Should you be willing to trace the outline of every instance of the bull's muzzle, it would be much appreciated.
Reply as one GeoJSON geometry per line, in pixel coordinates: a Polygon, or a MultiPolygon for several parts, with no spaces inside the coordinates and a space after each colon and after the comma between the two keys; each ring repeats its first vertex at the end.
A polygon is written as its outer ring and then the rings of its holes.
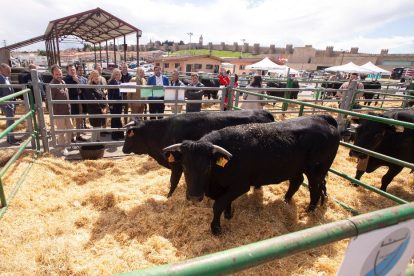
{"type": "Polygon", "coordinates": [[[199,196],[197,196],[191,195],[187,193],[186,195],[186,199],[190,201],[197,202],[201,202],[203,199],[203,195],[199,196]]]}

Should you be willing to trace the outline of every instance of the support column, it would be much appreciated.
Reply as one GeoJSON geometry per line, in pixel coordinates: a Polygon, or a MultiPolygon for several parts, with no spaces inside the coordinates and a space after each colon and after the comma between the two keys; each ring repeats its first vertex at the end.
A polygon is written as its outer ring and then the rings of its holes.
{"type": "Polygon", "coordinates": [[[93,63],[97,64],[96,48],[95,42],[94,44],[93,42],[94,50],[94,56],[95,62],[93,63]]]}
{"type": "Polygon", "coordinates": [[[60,52],[59,47],[59,45],[58,36],[56,24],[55,22],[54,28],[56,37],[56,43],[57,53],[58,63],[61,68],[60,52]]]}
{"type": "Polygon", "coordinates": [[[108,67],[109,60],[108,47],[107,40],[105,41],[106,45],[106,61],[108,67]]]}
{"type": "Polygon", "coordinates": [[[124,52],[124,62],[128,61],[127,60],[126,56],[127,48],[126,40],[126,36],[124,34],[124,46],[123,44],[124,52]]]}
{"type": "Polygon", "coordinates": [[[115,38],[113,39],[114,43],[114,59],[115,67],[117,63],[116,60],[116,49],[115,38]]]}
{"type": "Polygon", "coordinates": [[[136,34],[137,40],[137,45],[136,49],[137,59],[137,67],[139,67],[139,35],[138,33],[136,34]]]}
{"type": "Polygon", "coordinates": [[[53,64],[57,64],[56,61],[56,54],[55,43],[55,39],[54,41],[53,37],[52,35],[51,40],[53,48],[52,59],[53,57],[52,61],[53,59],[53,64]]]}
{"type": "Polygon", "coordinates": [[[100,64],[102,68],[102,57],[101,46],[101,42],[99,43],[100,51],[100,64]]]}

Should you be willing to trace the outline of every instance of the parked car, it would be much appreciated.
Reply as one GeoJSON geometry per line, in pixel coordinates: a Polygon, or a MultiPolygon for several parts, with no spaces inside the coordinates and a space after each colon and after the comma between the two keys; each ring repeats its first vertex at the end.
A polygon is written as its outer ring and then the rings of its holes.
{"type": "Polygon", "coordinates": [[[107,70],[112,70],[116,68],[119,68],[117,64],[112,63],[108,63],[107,68],[107,70]]]}

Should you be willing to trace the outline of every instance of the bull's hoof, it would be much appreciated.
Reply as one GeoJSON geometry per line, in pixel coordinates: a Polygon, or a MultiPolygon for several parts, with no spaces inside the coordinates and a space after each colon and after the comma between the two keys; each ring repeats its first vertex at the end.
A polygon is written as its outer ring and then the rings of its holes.
{"type": "Polygon", "coordinates": [[[286,196],[284,200],[288,205],[290,203],[291,199],[292,198],[286,198],[286,196]]]}
{"type": "Polygon", "coordinates": [[[358,184],[354,182],[352,182],[348,183],[352,186],[356,187],[360,186],[358,184]]]}
{"type": "Polygon", "coordinates": [[[170,198],[172,196],[172,192],[169,192],[167,196],[167,198],[170,198]]]}
{"type": "Polygon", "coordinates": [[[261,185],[257,185],[253,187],[255,188],[253,189],[257,190],[261,189],[262,186],[261,185]]]}
{"type": "Polygon", "coordinates": [[[316,206],[312,205],[311,205],[307,208],[306,213],[306,214],[310,214],[311,213],[315,210],[316,206]]]}
{"type": "Polygon", "coordinates": [[[225,210],[224,214],[224,218],[228,219],[229,220],[233,217],[233,213],[230,209],[230,211],[225,210]]]}
{"type": "Polygon", "coordinates": [[[214,236],[218,236],[221,235],[221,226],[215,226],[211,225],[211,229],[212,233],[214,236]]]}

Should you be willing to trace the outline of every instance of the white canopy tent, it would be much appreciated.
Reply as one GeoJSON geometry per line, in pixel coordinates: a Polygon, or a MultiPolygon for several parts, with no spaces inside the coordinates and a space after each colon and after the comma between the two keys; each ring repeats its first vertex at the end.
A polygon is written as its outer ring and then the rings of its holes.
{"type": "Polygon", "coordinates": [[[374,71],[374,73],[381,73],[383,75],[391,75],[391,72],[377,66],[370,62],[367,63],[361,66],[362,68],[367,69],[374,71]]]}
{"type": "Polygon", "coordinates": [[[277,64],[273,62],[267,57],[264,58],[264,59],[256,63],[249,65],[248,65],[244,68],[247,70],[273,70],[282,68],[285,69],[285,67],[277,64]]]}
{"type": "Polygon", "coordinates": [[[274,73],[280,73],[284,76],[288,76],[287,75],[289,71],[289,74],[296,74],[300,73],[296,70],[287,66],[281,66],[280,68],[276,69],[269,70],[269,72],[274,73]]]}
{"type": "Polygon", "coordinates": [[[325,69],[325,71],[337,72],[356,73],[364,73],[362,74],[376,73],[372,70],[368,69],[358,66],[351,62],[350,62],[347,64],[339,66],[335,66],[331,67],[325,69]]]}

